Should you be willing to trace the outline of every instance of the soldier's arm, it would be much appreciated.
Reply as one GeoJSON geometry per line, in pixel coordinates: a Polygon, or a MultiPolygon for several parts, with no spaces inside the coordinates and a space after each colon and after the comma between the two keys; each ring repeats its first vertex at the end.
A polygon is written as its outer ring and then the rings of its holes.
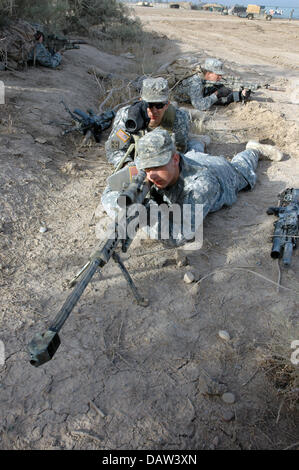
{"type": "MultiPolygon", "coordinates": [[[[128,107],[124,107],[119,110],[116,115],[113,123],[113,127],[108,139],[105,145],[106,156],[108,161],[116,167],[125,154],[129,147],[130,143],[130,137],[129,133],[125,129],[125,122],[127,118],[127,113],[128,107]]],[[[128,161],[133,160],[128,157],[128,161]]]]}
{"type": "Polygon", "coordinates": [[[176,111],[175,121],[174,122],[173,131],[175,134],[175,139],[176,147],[180,152],[184,153],[187,151],[189,131],[190,131],[190,120],[189,116],[187,112],[183,110],[178,108],[176,111]]]}
{"type": "Polygon", "coordinates": [[[201,111],[202,110],[208,110],[214,104],[218,101],[217,93],[212,93],[211,95],[204,97],[204,85],[201,78],[197,76],[194,76],[187,80],[189,81],[188,88],[189,88],[188,92],[192,106],[197,109],[201,111]]]}

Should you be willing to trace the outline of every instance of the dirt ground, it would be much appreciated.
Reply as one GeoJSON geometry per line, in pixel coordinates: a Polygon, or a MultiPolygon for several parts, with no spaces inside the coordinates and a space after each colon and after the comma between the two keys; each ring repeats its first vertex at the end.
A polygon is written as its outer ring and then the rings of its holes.
{"type": "Polygon", "coordinates": [[[67,283],[84,264],[97,245],[95,227],[100,222],[98,207],[101,193],[112,168],[105,160],[104,143],[109,131],[105,132],[101,143],[80,149],[80,135],[61,136],[61,126],[54,122],[69,120],[60,99],[72,108],[98,108],[98,83],[87,71],[91,64],[106,71],[129,76],[135,60],[102,52],[89,45],[65,53],[59,71],[38,67],[19,72],[0,72],[6,87],[6,103],[0,106],[0,179],[1,195],[0,236],[1,340],[5,347],[5,362],[0,367],[0,449],[77,449],[130,450],[275,449],[298,448],[298,390],[294,379],[299,369],[291,363],[291,342],[299,339],[298,322],[299,262],[298,253],[294,252],[291,266],[287,269],[270,257],[274,217],[266,214],[267,207],[277,204],[277,194],[287,187],[298,187],[299,153],[299,59],[298,22],[248,20],[198,12],[139,7],[135,10],[147,28],[167,35],[170,40],[168,49],[157,58],[161,65],[181,55],[216,56],[240,76],[256,81],[269,81],[281,91],[258,90],[246,106],[235,104],[205,112],[194,128],[211,136],[209,153],[230,158],[244,147],[249,138],[275,144],[284,152],[284,159],[277,163],[261,161],[258,170],[258,182],[253,191],[240,193],[236,205],[207,216],[204,225],[204,244],[201,250],[187,253],[189,265],[178,268],[175,262],[175,250],[163,250],[159,242],[136,240],[123,258],[142,295],[150,300],[147,308],[136,305],[119,268],[111,261],[100,274],[95,275],[60,333],[61,345],[53,359],[37,369],[29,363],[28,343],[36,333],[45,331],[69,294],[67,283]],[[199,283],[186,284],[182,278],[187,271],[192,271],[199,283]],[[222,400],[225,391],[235,395],[232,404],[222,400]],[[226,341],[219,336],[220,329],[229,332],[230,340],[226,341]],[[40,226],[48,227],[46,232],[40,233],[40,226]]]}

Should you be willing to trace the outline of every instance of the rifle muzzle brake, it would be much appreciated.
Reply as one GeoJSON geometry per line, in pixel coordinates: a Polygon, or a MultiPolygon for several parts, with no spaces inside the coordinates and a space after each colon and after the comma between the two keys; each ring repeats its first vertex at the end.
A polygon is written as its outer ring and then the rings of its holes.
{"type": "Polygon", "coordinates": [[[49,329],[44,333],[41,334],[39,333],[35,336],[29,344],[30,364],[37,367],[51,360],[58,348],[60,344],[60,339],[57,332],[53,331],[49,329]]]}

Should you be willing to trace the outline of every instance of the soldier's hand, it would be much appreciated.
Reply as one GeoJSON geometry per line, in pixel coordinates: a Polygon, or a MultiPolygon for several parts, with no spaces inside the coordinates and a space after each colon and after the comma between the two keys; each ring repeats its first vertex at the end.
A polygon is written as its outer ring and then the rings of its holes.
{"type": "Polygon", "coordinates": [[[251,92],[251,90],[247,88],[244,88],[240,93],[240,98],[243,103],[245,103],[249,100],[251,92]]]}

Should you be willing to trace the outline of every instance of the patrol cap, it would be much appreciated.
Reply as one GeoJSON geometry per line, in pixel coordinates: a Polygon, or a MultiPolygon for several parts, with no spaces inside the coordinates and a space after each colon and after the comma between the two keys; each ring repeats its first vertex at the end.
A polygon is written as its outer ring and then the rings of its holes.
{"type": "Polygon", "coordinates": [[[168,101],[168,97],[169,91],[168,84],[167,80],[161,77],[156,78],[150,78],[144,79],[142,83],[141,96],[142,100],[155,103],[166,102],[168,101]]]}
{"type": "Polygon", "coordinates": [[[207,58],[204,63],[204,69],[210,72],[220,75],[224,75],[223,64],[221,61],[215,58],[207,58]]]}
{"type": "Polygon", "coordinates": [[[138,142],[138,155],[135,161],[138,170],[143,169],[163,166],[167,164],[170,160],[175,150],[175,145],[169,132],[161,128],[157,128],[152,131],[144,135],[138,142]]]}

